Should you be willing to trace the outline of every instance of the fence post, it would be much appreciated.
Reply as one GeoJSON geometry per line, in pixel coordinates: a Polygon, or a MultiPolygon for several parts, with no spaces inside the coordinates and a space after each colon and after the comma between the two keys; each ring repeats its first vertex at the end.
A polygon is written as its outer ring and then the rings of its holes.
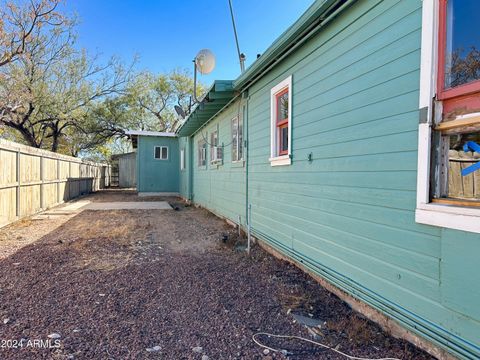
{"type": "Polygon", "coordinates": [[[21,181],[20,162],[20,156],[21,154],[19,149],[16,154],[16,178],[17,182],[16,193],[16,216],[20,218],[20,197],[21,181]]]}
{"type": "Polygon", "coordinates": [[[60,161],[61,160],[57,159],[57,177],[56,175],[57,181],[57,203],[60,203],[61,199],[60,198],[61,182],[60,175],[61,175],[60,168],[60,161]]]}
{"type": "Polygon", "coordinates": [[[44,202],[44,158],[42,154],[40,157],[40,182],[41,180],[40,189],[40,207],[42,210],[45,209],[44,202]]]}

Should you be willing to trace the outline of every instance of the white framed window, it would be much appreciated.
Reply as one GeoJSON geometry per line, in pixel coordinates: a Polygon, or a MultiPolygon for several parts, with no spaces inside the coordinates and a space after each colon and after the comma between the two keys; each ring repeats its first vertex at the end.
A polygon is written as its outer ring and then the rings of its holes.
{"type": "Polygon", "coordinates": [[[183,147],[180,152],[180,170],[185,170],[185,150],[183,147]]]}
{"type": "Polygon", "coordinates": [[[232,162],[237,162],[243,160],[243,120],[242,116],[237,116],[232,119],[231,123],[232,131],[232,162]]]}
{"type": "MultiPolygon", "coordinates": [[[[471,69],[468,61],[472,57],[462,49],[476,48],[477,43],[455,43],[460,39],[471,41],[479,41],[472,38],[452,37],[452,32],[460,33],[467,31],[475,32],[475,21],[466,19],[456,23],[454,14],[458,7],[467,4],[458,0],[423,0],[422,19],[422,37],[419,105],[420,113],[418,148],[417,200],[415,216],[416,222],[436,226],[480,233],[480,187],[475,186],[480,183],[480,153],[475,150],[480,142],[480,114],[476,105],[480,98],[480,83],[477,76],[469,72],[462,74],[463,69],[471,69]],[[470,31],[463,25],[470,24],[470,31]]],[[[469,6],[480,7],[476,1],[469,0],[469,6]]],[[[478,11],[471,11],[464,16],[475,17],[478,11]]]]}
{"type": "Polygon", "coordinates": [[[204,140],[200,140],[198,143],[198,165],[199,167],[203,167],[206,166],[206,152],[207,154],[206,141],[204,140]]]}
{"type": "Polygon", "coordinates": [[[215,163],[220,163],[222,160],[222,148],[219,144],[218,134],[218,130],[214,130],[210,135],[210,160],[212,164],[215,163]]]}
{"type": "Polygon", "coordinates": [[[154,149],[154,158],[158,160],[168,160],[168,147],[166,146],[155,146],[154,149]]]}
{"type": "Polygon", "coordinates": [[[292,76],[290,76],[271,89],[271,153],[270,162],[272,166],[285,165],[291,165],[291,135],[292,113],[292,76]]]}

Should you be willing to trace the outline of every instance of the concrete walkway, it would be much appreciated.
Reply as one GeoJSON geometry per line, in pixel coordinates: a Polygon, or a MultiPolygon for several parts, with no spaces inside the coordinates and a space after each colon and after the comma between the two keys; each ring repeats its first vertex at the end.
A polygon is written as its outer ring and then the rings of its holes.
{"type": "Polygon", "coordinates": [[[84,210],[172,210],[172,207],[165,201],[154,201],[152,202],[113,202],[91,203],[87,205],[82,208],[84,210]]]}

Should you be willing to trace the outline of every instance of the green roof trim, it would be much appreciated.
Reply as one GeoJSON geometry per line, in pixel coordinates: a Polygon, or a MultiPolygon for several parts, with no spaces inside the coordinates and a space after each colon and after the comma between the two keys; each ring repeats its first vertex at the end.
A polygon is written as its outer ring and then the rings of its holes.
{"type": "Polygon", "coordinates": [[[194,108],[190,114],[176,132],[178,136],[190,136],[196,131],[212,117],[227,105],[234,97],[233,84],[233,80],[216,80],[203,96],[198,104],[194,108]]]}
{"type": "MultiPolygon", "coordinates": [[[[335,11],[345,3],[345,0],[317,0],[310,6],[300,18],[275,40],[269,48],[242,74],[234,81],[234,88],[239,91],[247,89],[263,71],[273,67],[275,63],[279,61],[281,56],[285,53],[313,29],[322,24],[323,20],[335,11]]],[[[346,3],[354,2],[350,0],[346,3]]]]}

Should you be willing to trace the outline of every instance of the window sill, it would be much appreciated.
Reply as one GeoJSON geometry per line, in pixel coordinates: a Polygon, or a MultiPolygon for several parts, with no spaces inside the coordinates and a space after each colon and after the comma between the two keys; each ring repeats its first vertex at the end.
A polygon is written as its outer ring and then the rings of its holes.
{"type": "Polygon", "coordinates": [[[427,204],[418,204],[415,214],[415,221],[418,223],[453,229],[476,233],[480,233],[480,209],[476,208],[469,208],[452,205],[439,205],[431,203],[427,204]]]}
{"type": "Polygon", "coordinates": [[[291,165],[291,159],[290,155],[281,155],[283,156],[272,157],[274,158],[269,158],[269,160],[271,164],[271,166],[276,166],[291,165]]]}
{"type": "Polygon", "coordinates": [[[245,165],[245,161],[243,160],[239,160],[237,161],[232,161],[231,163],[231,167],[234,168],[243,168],[245,165]]]}

